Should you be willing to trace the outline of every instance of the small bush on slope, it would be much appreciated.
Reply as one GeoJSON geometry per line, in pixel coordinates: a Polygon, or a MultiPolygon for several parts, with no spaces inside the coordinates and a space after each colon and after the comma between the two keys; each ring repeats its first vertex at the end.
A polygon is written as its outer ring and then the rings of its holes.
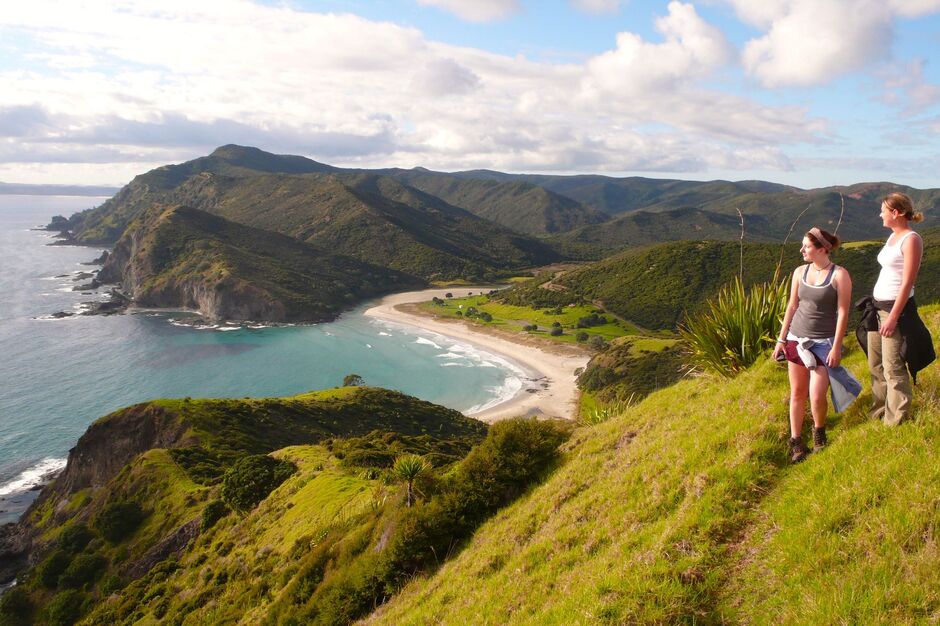
{"type": "Polygon", "coordinates": [[[291,462],[275,459],[266,455],[250,455],[237,460],[224,476],[221,495],[226,504],[239,511],[247,511],[255,506],[297,470],[291,462]]]}

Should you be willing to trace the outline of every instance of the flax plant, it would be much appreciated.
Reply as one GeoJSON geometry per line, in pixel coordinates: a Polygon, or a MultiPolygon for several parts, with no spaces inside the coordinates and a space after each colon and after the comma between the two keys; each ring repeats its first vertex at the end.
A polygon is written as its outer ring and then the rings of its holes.
{"type": "Polygon", "coordinates": [[[786,306],[788,286],[787,281],[775,277],[774,281],[755,284],[746,289],[740,278],[723,287],[714,299],[708,301],[706,310],[688,317],[679,328],[679,333],[684,341],[693,367],[731,378],[752,364],[773,344],[775,335],[786,306]]]}

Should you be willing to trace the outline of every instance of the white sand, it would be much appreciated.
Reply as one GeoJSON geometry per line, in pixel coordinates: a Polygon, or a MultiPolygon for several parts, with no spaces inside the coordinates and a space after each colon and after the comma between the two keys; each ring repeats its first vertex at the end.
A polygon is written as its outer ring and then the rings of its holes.
{"type": "Polygon", "coordinates": [[[517,395],[499,404],[471,415],[472,417],[489,422],[511,417],[532,415],[572,419],[576,418],[578,393],[575,370],[588,364],[589,356],[576,346],[538,347],[521,335],[518,342],[505,335],[485,332],[485,327],[475,328],[465,321],[410,313],[397,309],[398,305],[427,301],[436,296],[443,298],[448,291],[460,296],[466,291],[477,293],[488,291],[492,287],[460,287],[444,289],[435,289],[395,294],[385,297],[378,305],[367,310],[365,315],[438,333],[451,338],[466,342],[508,359],[521,368],[532,382],[527,386],[535,392],[526,391],[525,387],[517,395]]]}

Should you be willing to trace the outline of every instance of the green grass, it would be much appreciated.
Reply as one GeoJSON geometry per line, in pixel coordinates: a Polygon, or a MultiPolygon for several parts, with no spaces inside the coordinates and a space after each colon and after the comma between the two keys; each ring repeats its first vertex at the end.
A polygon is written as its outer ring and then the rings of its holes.
{"type": "Polygon", "coordinates": [[[523,333],[563,343],[577,343],[576,336],[578,331],[583,330],[591,336],[599,336],[608,341],[617,337],[636,334],[641,332],[636,326],[609,313],[600,312],[611,321],[606,324],[580,329],[576,328],[577,320],[599,311],[597,307],[591,305],[563,306],[559,314],[555,314],[553,309],[540,309],[524,306],[518,306],[494,301],[485,295],[470,296],[445,299],[443,306],[427,302],[421,303],[418,308],[427,313],[450,318],[459,318],[457,311],[465,312],[471,306],[494,317],[490,323],[476,318],[469,320],[476,324],[499,327],[510,331],[523,333]],[[549,333],[555,321],[561,323],[564,334],[552,337],[549,333]],[[523,326],[535,323],[540,328],[536,331],[524,331],[523,326]]]}
{"type": "MultiPolygon", "coordinates": [[[[567,447],[566,462],[548,480],[479,528],[469,548],[431,577],[416,579],[369,621],[378,624],[467,623],[581,624],[600,623],[780,623],[788,624],[928,623],[940,616],[940,554],[936,538],[940,515],[940,385],[936,365],[921,374],[915,393],[915,422],[893,430],[865,420],[869,391],[846,414],[830,419],[830,446],[798,466],[786,464],[788,385],[785,370],[767,359],[729,381],[706,377],[688,379],[656,393],[603,424],[577,429],[567,447]]],[[[857,347],[846,354],[846,365],[867,381],[865,359],[857,347]]],[[[940,306],[921,308],[936,337],[940,337],[940,306]]]]}

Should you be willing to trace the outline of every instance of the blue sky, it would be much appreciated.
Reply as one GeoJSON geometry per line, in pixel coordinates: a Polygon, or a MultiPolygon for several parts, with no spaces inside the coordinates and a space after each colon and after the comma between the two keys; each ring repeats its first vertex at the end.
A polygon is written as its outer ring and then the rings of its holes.
{"type": "Polygon", "coordinates": [[[300,154],[335,165],[363,167],[420,166],[444,170],[487,168],[514,172],[593,173],[691,179],[764,179],[808,188],[884,179],[917,187],[940,187],[940,57],[940,0],[710,0],[699,2],[588,0],[533,2],[522,0],[346,0],[251,2],[246,0],[73,2],[36,1],[6,5],[0,15],[0,182],[119,184],[152,167],[198,157],[225,143],[251,144],[274,152],[300,154]]]}

